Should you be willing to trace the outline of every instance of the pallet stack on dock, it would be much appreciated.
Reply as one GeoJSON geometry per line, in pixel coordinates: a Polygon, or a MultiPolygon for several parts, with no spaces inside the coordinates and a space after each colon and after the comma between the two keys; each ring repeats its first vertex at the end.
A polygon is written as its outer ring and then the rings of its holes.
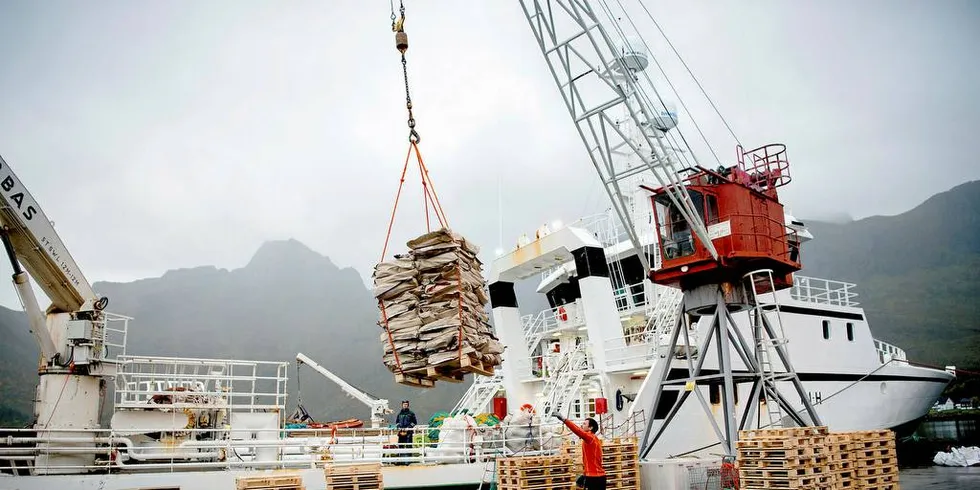
{"type": "Polygon", "coordinates": [[[737,445],[740,488],[744,490],[768,490],[777,489],[800,490],[810,489],[845,490],[899,490],[894,433],[887,430],[828,433],[827,427],[807,427],[740,431],[737,445]]]}
{"type": "Polygon", "coordinates": [[[894,432],[887,430],[874,430],[845,433],[850,437],[849,461],[853,488],[860,490],[899,490],[896,444],[894,432]]]}
{"type": "Polygon", "coordinates": [[[573,461],[566,455],[559,455],[549,456],[532,456],[501,458],[497,458],[497,490],[532,490],[571,489],[575,487],[575,480],[578,475],[573,472],[573,461]]]}
{"type": "Polygon", "coordinates": [[[831,459],[826,427],[796,428],[740,431],[737,446],[740,489],[835,489],[837,476],[832,470],[831,459]]]}
{"type": "Polygon", "coordinates": [[[339,465],[330,464],[326,465],[324,469],[326,480],[326,490],[379,490],[384,489],[382,471],[380,463],[339,465]]]}
{"type": "Polygon", "coordinates": [[[289,473],[291,474],[266,474],[254,476],[240,477],[236,479],[236,490],[305,490],[302,478],[299,474],[289,473]]]}
{"type": "MultiPolygon", "coordinates": [[[[640,489],[638,443],[635,438],[615,438],[603,441],[603,468],[607,476],[607,490],[636,490],[640,489]]],[[[581,443],[577,441],[573,444],[562,445],[561,452],[569,456],[573,462],[573,472],[577,475],[582,474],[583,469],[582,462],[581,443]]]]}
{"type": "Polygon", "coordinates": [[[477,256],[479,249],[459,235],[445,229],[425,234],[408,242],[409,253],[398,255],[392,260],[378,264],[374,271],[375,295],[379,303],[379,324],[383,330],[380,337],[384,350],[383,363],[395,374],[396,382],[417,387],[432,387],[437,380],[461,382],[465,374],[470,373],[492,376],[496,366],[500,364],[503,346],[493,333],[485,307],[489,300],[482,274],[482,266],[477,256]]]}

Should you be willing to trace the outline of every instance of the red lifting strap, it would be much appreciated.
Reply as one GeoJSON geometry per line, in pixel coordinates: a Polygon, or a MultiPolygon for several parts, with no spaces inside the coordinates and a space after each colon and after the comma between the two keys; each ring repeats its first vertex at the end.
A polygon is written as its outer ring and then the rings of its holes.
{"type": "MultiPolygon", "coordinates": [[[[399,184],[389,222],[380,262],[384,262],[391,236],[391,233],[407,171],[413,152],[414,152],[419,169],[423,194],[424,210],[427,232],[431,232],[429,213],[431,207],[437,218],[441,227],[449,229],[448,221],[444,213],[421,154],[416,141],[411,140],[400,177],[399,184]]],[[[404,374],[398,353],[393,343],[393,337],[388,326],[387,314],[383,300],[379,299],[379,305],[385,330],[400,373],[404,374]]],[[[460,358],[462,354],[462,322],[459,330],[460,352],[460,358]]],[[[460,320],[462,320],[462,308],[460,304],[460,320]]]]}

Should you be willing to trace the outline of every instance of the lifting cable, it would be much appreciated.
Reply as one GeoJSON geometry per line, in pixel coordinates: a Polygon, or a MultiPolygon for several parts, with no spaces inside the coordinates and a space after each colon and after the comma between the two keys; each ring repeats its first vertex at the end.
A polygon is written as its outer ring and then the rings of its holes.
{"type": "MultiPolygon", "coordinates": [[[[408,115],[407,123],[409,131],[409,147],[401,173],[382,252],[379,262],[384,262],[386,255],[397,210],[409,165],[414,153],[420,176],[422,188],[423,206],[427,233],[431,231],[430,209],[441,227],[449,230],[449,224],[418,146],[421,138],[416,129],[416,122],[414,118],[408,79],[406,54],[408,47],[408,38],[404,30],[405,12],[403,0],[399,0],[399,16],[396,16],[393,1],[390,1],[392,30],[395,34],[395,43],[401,57],[408,115]]],[[[379,298],[379,307],[381,311],[383,324],[399,373],[405,374],[389,328],[387,312],[383,300],[379,298]]],[[[461,358],[463,337],[462,318],[462,303],[460,302],[458,314],[460,319],[459,334],[459,352],[461,358]]],[[[461,271],[457,267],[457,282],[462,293],[461,271]]]]}

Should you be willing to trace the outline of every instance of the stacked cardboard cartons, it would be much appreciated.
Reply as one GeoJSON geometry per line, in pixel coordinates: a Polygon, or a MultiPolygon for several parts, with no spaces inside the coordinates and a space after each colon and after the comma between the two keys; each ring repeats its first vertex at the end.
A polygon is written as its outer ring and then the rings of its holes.
{"type": "Polygon", "coordinates": [[[494,335],[485,309],[488,299],[477,247],[459,235],[445,229],[425,234],[408,242],[409,253],[395,256],[394,260],[380,263],[375,268],[374,278],[375,286],[374,294],[379,303],[379,324],[383,329],[380,339],[384,349],[383,361],[399,383],[423,387],[433,387],[436,380],[461,382],[466,372],[492,376],[496,366],[500,364],[503,346],[494,335]]]}

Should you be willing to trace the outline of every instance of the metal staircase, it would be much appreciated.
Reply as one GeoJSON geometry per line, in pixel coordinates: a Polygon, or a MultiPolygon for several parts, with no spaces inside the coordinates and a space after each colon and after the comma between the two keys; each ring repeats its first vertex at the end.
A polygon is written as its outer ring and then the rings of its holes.
{"type": "Polygon", "coordinates": [[[579,390],[589,367],[586,346],[583,344],[565,354],[561,357],[553,375],[547,380],[542,391],[542,396],[534,408],[543,417],[547,417],[554,413],[565,414],[570,403],[579,394],[579,390]]]}
{"type": "Polygon", "coordinates": [[[491,377],[476,375],[472,384],[454,408],[452,413],[458,413],[465,408],[469,414],[474,415],[486,411],[488,405],[496,393],[503,389],[503,375],[498,373],[491,377]]]}
{"type": "Polygon", "coordinates": [[[657,342],[661,333],[668,333],[677,321],[677,317],[679,313],[679,306],[683,298],[683,293],[680,289],[674,288],[662,288],[662,289],[648,324],[646,342],[657,342]]]}

